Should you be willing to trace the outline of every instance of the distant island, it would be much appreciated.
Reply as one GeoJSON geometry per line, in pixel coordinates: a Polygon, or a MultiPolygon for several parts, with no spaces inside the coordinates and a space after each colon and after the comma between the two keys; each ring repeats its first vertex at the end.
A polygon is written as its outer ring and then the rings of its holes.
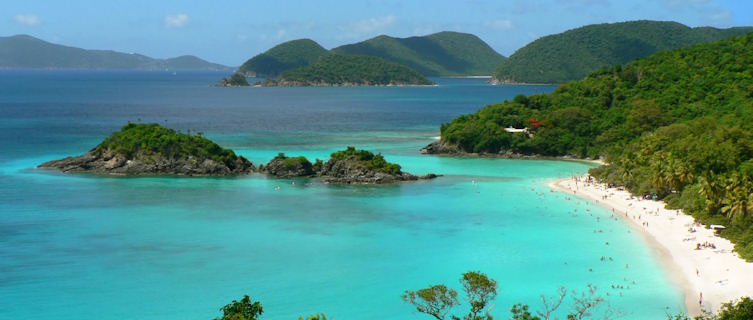
{"type": "Polygon", "coordinates": [[[740,27],[725,29],[706,27],[691,28],[676,22],[654,21],[643,20],[625,22],[588,25],[557,34],[542,37],[517,50],[514,54],[500,64],[495,73],[492,83],[563,83],[584,78],[588,73],[601,67],[627,63],[635,59],[648,56],[658,51],[673,49],[705,42],[710,42],[753,32],[753,27],[740,27]]]}
{"type": "Polygon", "coordinates": [[[326,162],[317,159],[313,164],[304,157],[287,157],[282,152],[265,166],[260,166],[259,170],[280,178],[303,177],[314,177],[322,179],[327,183],[348,184],[381,184],[408,181],[415,181],[421,179],[432,179],[438,176],[434,174],[428,174],[420,177],[402,171],[400,165],[387,162],[381,154],[377,154],[364,150],[360,150],[348,146],[346,149],[332,153],[330,159],[326,162]]]}
{"type": "Polygon", "coordinates": [[[704,224],[717,224],[727,227],[719,233],[734,242],[737,253],[749,261],[753,260],[753,197],[753,102],[751,91],[753,84],[753,33],[710,43],[704,43],[684,48],[660,52],[624,65],[599,69],[582,80],[562,85],[552,93],[527,96],[518,95],[513,100],[487,106],[473,114],[460,116],[441,126],[441,139],[423,150],[428,153],[475,154],[514,156],[568,156],[578,158],[606,158],[609,164],[591,170],[591,174],[604,182],[625,187],[634,194],[651,196],[665,201],[670,208],[682,209],[704,224]]]}
{"type": "Polygon", "coordinates": [[[206,138],[177,132],[156,124],[140,124],[130,123],[108,137],[104,141],[84,155],[51,161],[41,164],[39,168],[57,169],[63,172],[86,172],[113,175],[169,175],[192,176],[227,176],[250,173],[255,171],[253,164],[243,157],[237,155],[231,150],[223,148],[206,138]]]}
{"type": "Polygon", "coordinates": [[[332,53],[343,55],[363,55],[377,57],[412,68],[425,76],[491,76],[495,69],[505,58],[476,36],[471,34],[445,31],[425,36],[402,38],[396,38],[383,35],[358,43],[340,46],[329,51],[311,39],[302,39],[287,41],[249,59],[237,71],[249,77],[263,77],[276,78],[285,71],[315,64],[320,58],[332,53]]]}
{"type": "Polygon", "coordinates": [[[299,39],[297,40],[287,41],[251,58],[240,66],[237,71],[242,74],[248,77],[265,77],[276,78],[284,71],[313,64],[321,57],[330,52],[314,41],[309,39],[299,39]]]}
{"type": "Polygon", "coordinates": [[[405,66],[376,57],[368,56],[329,54],[320,58],[315,64],[290,70],[284,71],[277,80],[268,79],[255,85],[263,86],[397,86],[420,85],[431,85],[435,84],[419,73],[405,66]]]}
{"type": "Polygon", "coordinates": [[[133,53],[125,53],[108,50],[90,50],[55,44],[27,35],[17,35],[8,37],[0,37],[0,69],[109,69],[132,70],[229,70],[233,68],[209,62],[189,55],[166,59],[156,59],[133,53]]]}

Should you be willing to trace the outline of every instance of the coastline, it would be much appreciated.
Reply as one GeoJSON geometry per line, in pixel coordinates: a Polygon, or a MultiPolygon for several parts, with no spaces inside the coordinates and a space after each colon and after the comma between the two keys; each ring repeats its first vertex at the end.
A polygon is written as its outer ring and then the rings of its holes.
{"type": "Polygon", "coordinates": [[[663,202],[651,200],[639,200],[627,191],[609,187],[600,183],[588,183],[584,177],[560,179],[549,182],[549,186],[563,192],[587,199],[610,209],[625,220],[649,241],[676,283],[682,288],[687,313],[692,316],[701,314],[703,310],[714,312],[718,311],[722,304],[743,297],[753,295],[753,263],[746,262],[733,251],[734,245],[728,240],[715,235],[713,231],[702,225],[694,225],[695,219],[679,210],[667,210],[663,202]],[[716,247],[696,250],[697,243],[713,243],[716,247]],[[694,228],[696,232],[690,232],[690,228],[694,228]],[[698,303],[702,295],[702,302],[698,303]]]}

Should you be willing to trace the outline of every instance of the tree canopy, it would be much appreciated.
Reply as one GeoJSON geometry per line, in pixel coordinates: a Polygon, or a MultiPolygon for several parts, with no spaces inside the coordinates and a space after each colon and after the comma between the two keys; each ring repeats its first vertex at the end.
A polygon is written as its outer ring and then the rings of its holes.
{"type": "Polygon", "coordinates": [[[605,66],[627,63],[637,58],[646,57],[658,51],[673,49],[705,42],[717,41],[728,37],[742,35],[753,32],[753,27],[741,27],[725,29],[719,29],[708,27],[691,28],[676,22],[643,20],[616,23],[594,24],[539,38],[520,49],[499,65],[494,76],[497,80],[513,82],[536,83],[563,83],[584,78],[589,72],[605,66]]]}
{"type": "Polygon", "coordinates": [[[379,58],[370,56],[348,55],[331,54],[321,58],[315,64],[286,71],[280,75],[279,82],[282,86],[286,84],[294,85],[428,85],[433,84],[421,74],[405,66],[379,58]]]}
{"type": "Polygon", "coordinates": [[[592,170],[592,174],[604,181],[621,185],[638,194],[655,194],[667,201],[671,207],[683,209],[704,223],[726,225],[721,235],[736,243],[736,251],[748,260],[753,258],[753,175],[753,34],[657,53],[622,66],[606,67],[593,72],[584,79],[559,86],[553,93],[516,97],[511,101],[488,106],[473,114],[460,116],[441,126],[441,140],[458,146],[467,152],[496,153],[508,151],[528,155],[594,157],[606,157],[609,165],[592,170]],[[528,128],[528,133],[508,133],[503,130],[508,126],[528,128]]]}
{"type": "Polygon", "coordinates": [[[482,40],[475,35],[464,33],[446,31],[418,37],[398,38],[382,35],[358,43],[345,45],[332,49],[333,53],[376,56],[387,60],[405,65],[427,76],[491,75],[495,69],[505,58],[494,50],[482,40]]]}
{"type": "Polygon", "coordinates": [[[147,124],[128,123],[119,131],[112,134],[95,148],[125,155],[130,158],[134,154],[141,152],[158,154],[168,157],[193,156],[201,159],[209,158],[224,163],[230,167],[235,167],[234,162],[238,157],[232,150],[223,148],[212,141],[199,135],[192,135],[185,133],[180,133],[155,123],[147,124]]]}

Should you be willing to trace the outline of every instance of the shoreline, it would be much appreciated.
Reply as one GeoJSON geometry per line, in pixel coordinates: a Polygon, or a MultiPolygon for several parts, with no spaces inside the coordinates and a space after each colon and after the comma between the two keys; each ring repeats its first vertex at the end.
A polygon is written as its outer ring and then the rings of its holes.
{"type": "Polygon", "coordinates": [[[713,231],[702,225],[695,225],[695,219],[679,210],[666,210],[664,202],[652,200],[640,200],[625,190],[610,188],[603,184],[586,182],[586,176],[553,180],[547,185],[560,191],[586,199],[610,209],[646,238],[652,249],[667,268],[672,282],[676,283],[683,292],[685,305],[687,313],[692,316],[700,315],[703,310],[717,312],[723,303],[753,294],[753,263],[746,262],[733,251],[734,245],[728,240],[715,235],[713,231]],[[704,248],[696,250],[697,244],[706,242],[713,243],[716,248],[704,248]],[[694,228],[696,232],[690,232],[690,228],[694,228]],[[702,295],[702,302],[698,303],[702,295]]]}

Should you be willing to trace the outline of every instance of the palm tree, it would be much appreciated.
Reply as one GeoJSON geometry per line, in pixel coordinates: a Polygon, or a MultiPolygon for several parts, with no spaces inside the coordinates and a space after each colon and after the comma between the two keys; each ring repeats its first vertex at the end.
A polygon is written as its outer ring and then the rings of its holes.
{"type": "Polygon", "coordinates": [[[751,184],[739,174],[734,174],[729,178],[727,180],[726,195],[722,201],[723,206],[721,210],[731,221],[736,216],[747,217],[748,211],[753,211],[753,202],[750,201],[753,196],[751,193],[751,184]]]}
{"type": "Polygon", "coordinates": [[[716,212],[719,208],[720,200],[722,197],[722,188],[719,182],[720,179],[712,172],[709,171],[699,178],[699,181],[701,188],[698,193],[705,198],[706,208],[707,212],[712,213],[716,212]]]}

